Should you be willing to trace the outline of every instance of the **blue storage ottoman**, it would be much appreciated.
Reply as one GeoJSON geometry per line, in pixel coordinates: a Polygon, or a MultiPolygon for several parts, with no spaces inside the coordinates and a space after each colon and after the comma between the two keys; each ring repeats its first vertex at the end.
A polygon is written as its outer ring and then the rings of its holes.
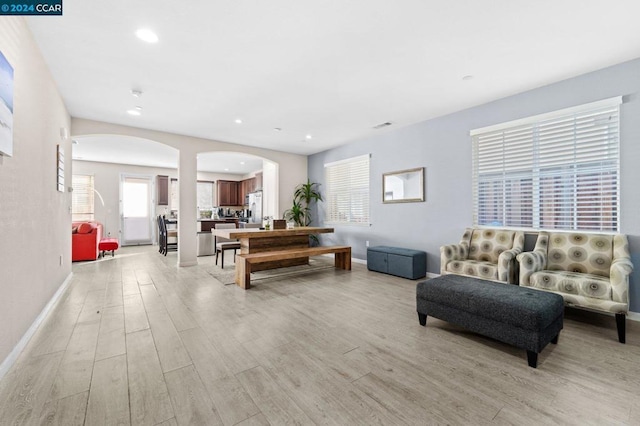
{"type": "Polygon", "coordinates": [[[418,279],[426,276],[426,252],[417,250],[395,247],[381,246],[367,248],[367,266],[369,270],[379,272],[385,273],[410,279],[418,279]]]}

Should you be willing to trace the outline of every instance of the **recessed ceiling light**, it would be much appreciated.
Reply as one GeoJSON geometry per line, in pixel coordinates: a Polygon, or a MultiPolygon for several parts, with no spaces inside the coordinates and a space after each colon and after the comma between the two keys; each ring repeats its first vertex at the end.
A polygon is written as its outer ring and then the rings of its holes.
{"type": "Polygon", "coordinates": [[[229,169],[227,168],[225,168],[224,171],[229,171],[229,169]]]}
{"type": "Polygon", "coordinates": [[[142,28],[142,29],[137,30],[135,34],[140,39],[146,42],[150,43],[154,43],[158,42],[158,36],[151,30],[146,28],[142,28]]]}
{"type": "Polygon", "coordinates": [[[142,91],[133,89],[131,90],[131,94],[133,97],[140,98],[138,97],[142,96],[142,91]]]}
{"type": "Polygon", "coordinates": [[[463,82],[464,81],[468,81],[473,79],[475,77],[472,75],[466,75],[462,77],[463,82]]]}
{"type": "Polygon", "coordinates": [[[242,120],[238,118],[239,119],[235,119],[235,123],[238,124],[242,124],[242,120]]]}
{"type": "Polygon", "coordinates": [[[276,127],[272,130],[280,132],[281,130],[282,132],[282,128],[276,127]]]}
{"type": "Polygon", "coordinates": [[[307,141],[308,140],[312,139],[312,135],[308,134],[306,136],[307,141]]]}
{"type": "Polygon", "coordinates": [[[142,108],[143,107],[137,106],[132,109],[128,110],[127,109],[127,113],[134,116],[140,116],[141,114],[142,108]]]}
{"type": "Polygon", "coordinates": [[[392,124],[391,122],[385,122],[380,124],[379,124],[373,127],[373,129],[380,129],[389,126],[393,125],[392,124]]]}
{"type": "Polygon", "coordinates": [[[243,161],[241,161],[240,164],[243,165],[246,163],[243,161]]]}

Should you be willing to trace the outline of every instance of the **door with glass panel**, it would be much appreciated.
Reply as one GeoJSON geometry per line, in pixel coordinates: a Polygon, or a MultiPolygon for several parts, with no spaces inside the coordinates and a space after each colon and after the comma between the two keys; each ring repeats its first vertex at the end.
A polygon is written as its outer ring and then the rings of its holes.
{"type": "Polygon", "coordinates": [[[141,176],[121,175],[121,195],[122,245],[137,245],[152,244],[153,236],[152,220],[151,216],[152,184],[152,176],[141,176]]]}

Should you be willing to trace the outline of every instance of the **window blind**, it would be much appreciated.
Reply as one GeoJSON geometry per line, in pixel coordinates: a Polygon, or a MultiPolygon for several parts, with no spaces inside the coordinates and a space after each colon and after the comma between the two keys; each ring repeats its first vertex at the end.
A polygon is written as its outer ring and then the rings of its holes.
{"type": "Polygon", "coordinates": [[[214,182],[208,181],[197,181],[197,205],[199,209],[204,210],[209,210],[213,208],[214,204],[214,182]]]}
{"type": "Polygon", "coordinates": [[[170,209],[173,211],[178,211],[179,209],[179,194],[178,189],[179,191],[178,183],[177,179],[171,179],[170,184],[170,209]]]}
{"type": "Polygon", "coordinates": [[[72,174],[72,185],[73,189],[72,194],[72,221],[85,221],[94,220],[94,177],[91,175],[86,175],[72,174]]]}
{"type": "Polygon", "coordinates": [[[326,191],[325,198],[325,221],[332,223],[343,223],[369,225],[370,221],[369,206],[369,154],[325,164],[325,173],[326,191]]]}
{"type": "Polygon", "coordinates": [[[472,131],[473,191],[474,224],[482,225],[540,229],[587,230],[617,232],[619,228],[619,106],[622,98],[615,98],[479,130],[472,131]]]}

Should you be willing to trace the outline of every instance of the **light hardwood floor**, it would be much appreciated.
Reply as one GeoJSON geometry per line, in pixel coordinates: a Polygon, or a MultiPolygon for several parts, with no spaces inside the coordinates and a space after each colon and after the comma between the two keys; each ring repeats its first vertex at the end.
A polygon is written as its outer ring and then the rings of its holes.
{"type": "Polygon", "coordinates": [[[540,356],[538,369],[528,368],[525,352],[429,317],[426,328],[419,326],[415,306],[415,282],[367,271],[364,265],[354,263],[352,272],[330,268],[308,274],[259,281],[247,292],[234,285],[224,286],[208,273],[213,267],[213,257],[200,258],[198,267],[177,268],[175,252],[162,257],[153,246],[118,249],[116,257],[73,265],[73,281],[0,385],[0,424],[132,425],[403,424],[640,424],[640,324],[628,321],[627,345],[618,344],[614,318],[580,311],[567,311],[558,346],[550,344],[540,356]]]}

